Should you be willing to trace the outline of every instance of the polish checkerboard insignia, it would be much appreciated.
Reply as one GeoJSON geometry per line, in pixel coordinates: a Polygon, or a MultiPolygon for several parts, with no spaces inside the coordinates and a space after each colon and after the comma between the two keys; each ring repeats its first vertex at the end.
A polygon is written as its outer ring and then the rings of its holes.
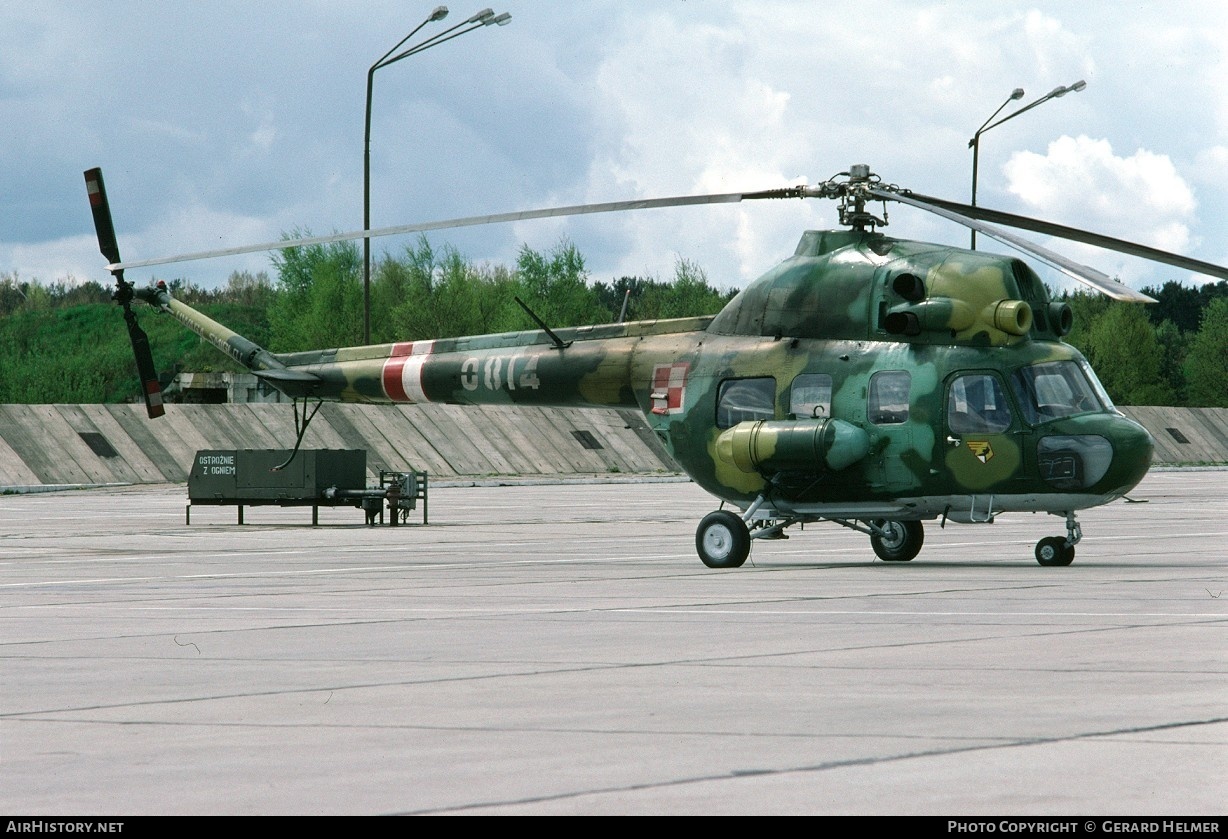
{"type": "Polygon", "coordinates": [[[667,415],[681,413],[684,402],[686,381],[690,365],[686,362],[667,363],[654,366],[651,397],[652,401],[652,413],[658,415],[667,415]]]}

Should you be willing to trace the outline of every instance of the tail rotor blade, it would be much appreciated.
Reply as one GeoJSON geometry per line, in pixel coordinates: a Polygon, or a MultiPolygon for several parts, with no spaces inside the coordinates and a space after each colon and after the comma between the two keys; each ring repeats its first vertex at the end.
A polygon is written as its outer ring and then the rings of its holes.
{"type": "Polygon", "coordinates": [[[144,399],[149,418],[153,419],[163,416],[165,412],[162,394],[148,338],[145,332],[139,325],[129,303],[124,303],[124,314],[136,361],[144,399]]]}
{"type": "Polygon", "coordinates": [[[101,253],[111,264],[121,262],[113,223],[106,194],[101,168],[93,168],[84,173],[93,218],[101,253]]]}

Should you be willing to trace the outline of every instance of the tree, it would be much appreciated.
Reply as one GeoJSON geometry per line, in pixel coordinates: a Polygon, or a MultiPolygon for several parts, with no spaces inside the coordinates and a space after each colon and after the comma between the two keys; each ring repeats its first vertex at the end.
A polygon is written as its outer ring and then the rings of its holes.
{"type": "Polygon", "coordinates": [[[626,320],[648,319],[654,316],[642,314],[643,308],[640,302],[647,288],[658,283],[654,280],[628,276],[623,276],[608,284],[602,281],[593,282],[591,287],[602,309],[612,312],[616,320],[626,305],[626,320]]]}
{"type": "Polygon", "coordinates": [[[272,327],[272,351],[294,351],[351,345],[361,340],[363,316],[362,262],[357,245],[351,241],[286,248],[272,258],[278,272],[278,293],[269,309],[272,327]]]}
{"type": "Polygon", "coordinates": [[[682,258],[678,258],[675,265],[675,273],[673,281],[669,287],[669,294],[660,316],[665,318],[710,315],[716,315],[736,292],[732,290],[725,292],[718,291],[708,283],[706,273],[698,264],[682,258]]]}
{"type": "Polygon", "coordinates": [[[1174,394],[1162,375],[1163,350],[1149,321],[1147,314],[1141,305],[1113,301],[1092,323],[1086,338],[1086,355],[1115,403],[1127,405],[1168,405],[1172,403],[1174,394]]]}
{"type": "Polygon", "coordinates": [[[414,246],[408,247],[402,260],[387,258],[379,264],[377,289],[373,292],[373,306],[381,316],[373,319],[383,340],[410,340],[464,336],[504,330],[506,319],[503,314],[515,294],[506,270],[500,273],[471,264],[450,244],[437,252],[423,235],[414,246]]]}
{"type": "Polygon", "coordinates": [[[449,249],[442,262],[435,294],[447,304],[446,326],[443,334],[459,336],[509,331],[523,327],[523,313],[514,302],[517,290],[515,279],[506,268],[479,267],[467,262],[453,249],[449,249]]]}
{"type": "Polygon", "coordinates": [[[1073,317],[1073,326],[1066,340],[1085,355],[1089,354],[1088,340],[1091,328],[1096,319],[1107,310],[1112,301],[1101,294],[1078,291],[1073,293],[1065,292],[1059,298],[1071,306],[1073,317]]]}
{"type": "Polygon", "coordinates": [[[1228,298],[1222,297],[1212,301],[1204,314],[1200,329],[1191,342],[1185,365],[1186,380],[1188,385],[1189,404],[1196,406],[1217,407],[1228,407],[1228,298]]]}
{"type": "Polygon", "coordinates": [[[621,313],[624,297],[628,300],[628,320],[645,320],[710,315],[716,314],[737,292],[733,289],[721,291],[708,284],[706,274],[698,264],[680,257],[675,264],[674,278],[668,284],[654,278],[622,277],[610,285],[595,283],[594,288],[604,308],[621,313]]]}
{"type": "Polygon", "coordinates": [[[546,255],[536,252],[526,245],[521,248],[517,261],[516,278],[526,304],[550,326],[588,325],[609,322],[615,314],[602,306],[597,294],[588,284],[588,274],[583,257],[570,241],[563,239],[546,255]]]}
{"type": "Polygon", "coordinates": [[[1197,331],[1204,303],[1200,298],[1199,290],[1171,280],[1166,282],[1159,289],[1148,287],[1141,291],[1155,299],[1158,303],[1148,306],[1148,312],[1151,322],[1157,326],[1166,321],[1172,322],[1180,331],[1192,333],[1197,331]]]}
{"type": "Polygon", "coordinates": [[[17,272],[0,274],[0,315],[8,315],[23,308],[27,298],[27,288],[29,284],[19,281],[17,272]]]}
{"type": "Polygon", "coordinates": [[[225,288],[222,294],[229,302],[242,305],[267,309],[273,302],[275,292],[268,276],[265,272],[260,272],[254,275],[247,271],[234,271],[229,277],[225,288]]]}
{"type": "Polygon", "coordinates": [[[1187,405],[1188,391],[1185,377],[1184,366],[1193,335],[1188,335],[1180,330],[1172,321],[1165,320],[1155,330],[1156,338],[1161,348],[1161,377],[1173,395],[1173,405],[1187,405]]]}

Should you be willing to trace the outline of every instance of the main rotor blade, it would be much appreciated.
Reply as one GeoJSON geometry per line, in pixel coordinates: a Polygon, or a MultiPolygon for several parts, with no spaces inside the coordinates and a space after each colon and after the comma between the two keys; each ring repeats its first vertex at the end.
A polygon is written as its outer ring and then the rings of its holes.
{"type": "Polygon", "coordinates": [[[488,215],[466,217],[416,224],[357,231],[185,254],[171,257],[119,262],[118,253],[108,269],[113,271],[275,250],[365,238],[374,238],[393,235],[535,219],[666,207],[739,202],[753,199],[803,197],[800,188],[784,188],[757,192],[697,195],[566,206],[488,215]]]}
{"type": "Polygon", "coordinates": [[[1083,243],[1167,264],[1201,274],[1228,279],[1228,268],[1215,264],[1097,233],[1015,214],[958,203],[916,193],[908,193],[912,198],[977,219],[1083,243]]]}
{"type": "Polygon", "coordinates": [[[868,191],[879,199],[896,201],[930,212],[975,230],[1037,258],[1078,281],[1114,299],[1132,302],[1156,303],[1154,299],[1133,289],[1101,272],[1056,253],[1035,243],[959,212],[944,208],[914,195],[873,188],[868,191]]]}

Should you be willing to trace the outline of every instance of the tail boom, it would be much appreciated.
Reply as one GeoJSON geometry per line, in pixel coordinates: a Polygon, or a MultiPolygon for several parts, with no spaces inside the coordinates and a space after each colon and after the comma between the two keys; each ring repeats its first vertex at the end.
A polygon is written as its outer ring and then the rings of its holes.
{"type": "Polygon", "coordinates": [[[638,407],[632,382],[650,383],[651,373],[640,368],[684,352],[712,319],[707,317],[621,323],[559,330],[553,338],[541,330],[286,353],[272,353],[171,296],[164,283],[137,292],[138,298],[171,316],[275,388],[290,396],[331,401],[395,404],[443,403],[454,404],[520,404],[544,407],[599,407],[617,409],[638,407]]]}
{"type": "Polygon", "coordinates": [[[278,356],[290,371],[305,373],[319,380],[313,396],[342,401],[413,404],[430,402],[467,405],[516,404],[543,407],[595,407],[619,409],[640,407],[633,383],[641,382],[645,391],[651,381],[651,363],[684,352],[707,319],[691,318],[665,322],[643,322],[605,327],[559,330],[564,347],[541,331],[410,342],[278,356]]]}

